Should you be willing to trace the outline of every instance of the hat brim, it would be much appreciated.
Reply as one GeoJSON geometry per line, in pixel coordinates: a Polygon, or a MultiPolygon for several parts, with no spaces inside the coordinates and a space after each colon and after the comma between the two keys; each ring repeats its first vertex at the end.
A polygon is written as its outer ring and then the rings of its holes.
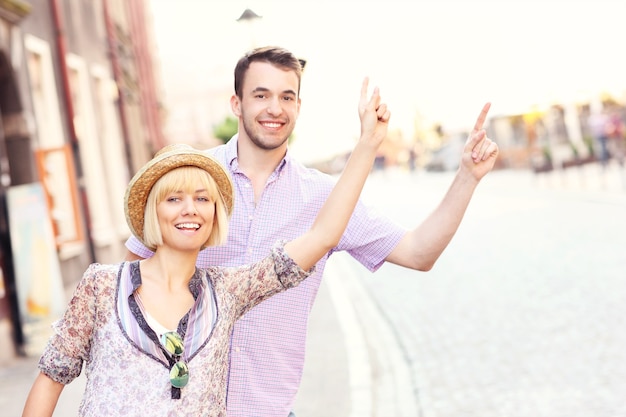
{"type": "Polygon", "coordinates": [[[224,203],[227,215],[231,215],[233,207],[233,182],[221,163],[207,153],[195,149],[187,145],[169,145],[162,150],[151,160],[139,170],[131,180],[127,188],[124,201],[124,207],[127,222],[132,233],[145,245],[143,233],[145,210],[149,194],[157,180],[167,173],[180,167],[193,166],[204,170],[210,174],[215,181],[224,203]]]}

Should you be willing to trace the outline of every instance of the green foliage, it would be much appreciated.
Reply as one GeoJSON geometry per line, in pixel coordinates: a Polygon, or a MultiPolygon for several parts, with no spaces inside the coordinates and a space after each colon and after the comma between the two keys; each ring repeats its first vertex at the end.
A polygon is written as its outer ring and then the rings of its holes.
{"type": "Polygon", "coordinates": [[[219,139],[224,143],[226,143],[237,133],[238,129],[238,119],[233,116],[227,116],[223,121],[218,124],[214,126],[213,131],[214,136],[219,139]]]}
{"type": "Polygon", "coordinates": [[[546,145],[542,149],[542,153],[545,161],[550,164],[552,163],[552,153],[550,147],[546,145]]]}
{"type": "Polygon", "coordinates": [[[587,135],[583,137],[583,141],[587,149],[590,156],[591,156],[595,155],[594,142],[594,140],[592,136],[587,136],[587,135]]]}
{"type": "Polygon", "coordinates": [[[579,159],[580,157],[580,153],[576,145],[570,141],[569,143],[572,151],[572,153],[575,159],[579,159]]]}

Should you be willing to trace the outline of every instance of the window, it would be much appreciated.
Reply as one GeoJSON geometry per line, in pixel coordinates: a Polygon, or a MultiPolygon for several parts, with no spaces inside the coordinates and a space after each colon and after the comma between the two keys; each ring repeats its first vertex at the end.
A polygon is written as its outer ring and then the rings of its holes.
{"type": "Polygon", "coordinates": [[[66,259],[84,251],[84,239],[78,201],[74,163],[70,146],[65,143],[61,123],[61,116],[49,44],[45,41],[28,34],[24,38],[26,59],[32,95],[35,124],[33,142],[39,177],[45,191],[57,246],[60,259],[66,259]]]}

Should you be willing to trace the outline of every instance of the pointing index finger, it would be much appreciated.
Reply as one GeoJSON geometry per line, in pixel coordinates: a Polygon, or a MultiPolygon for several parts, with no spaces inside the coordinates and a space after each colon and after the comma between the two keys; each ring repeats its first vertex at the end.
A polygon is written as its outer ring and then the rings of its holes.
{"type": "Polygon", "coordinates": [[[367,95],[368,91],[369,77],[365,77],[362,83],[361,93],[360,102],[361,106],[365,106],[367,102],[367,95]]]}
{"type": "Polygon", "coordinates": [[[477,119],[473,130],[476,132],[482,129],[484,123],[487,117],[491,104],[492,103],[488,102],[483,106],[482,110],[477,119]]]}

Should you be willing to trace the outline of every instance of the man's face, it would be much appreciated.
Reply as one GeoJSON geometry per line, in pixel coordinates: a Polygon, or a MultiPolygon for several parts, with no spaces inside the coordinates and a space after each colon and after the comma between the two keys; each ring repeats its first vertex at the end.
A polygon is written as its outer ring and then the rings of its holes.
{"type": "Polygon", "coordinates": [[[243,121],[243,131],[239,132],[240,140],[249,139],[253,144],[262,149],[269,150],[275,149],[285,145],[294,128],[299,113],[300,101],[298,94],[298,77],[293,71],[287,71],[264,62],[253,62],[246,73],[242,87],[242,99],[235,96],[231,99],[231,104],[234,114],[243,121]]]}

